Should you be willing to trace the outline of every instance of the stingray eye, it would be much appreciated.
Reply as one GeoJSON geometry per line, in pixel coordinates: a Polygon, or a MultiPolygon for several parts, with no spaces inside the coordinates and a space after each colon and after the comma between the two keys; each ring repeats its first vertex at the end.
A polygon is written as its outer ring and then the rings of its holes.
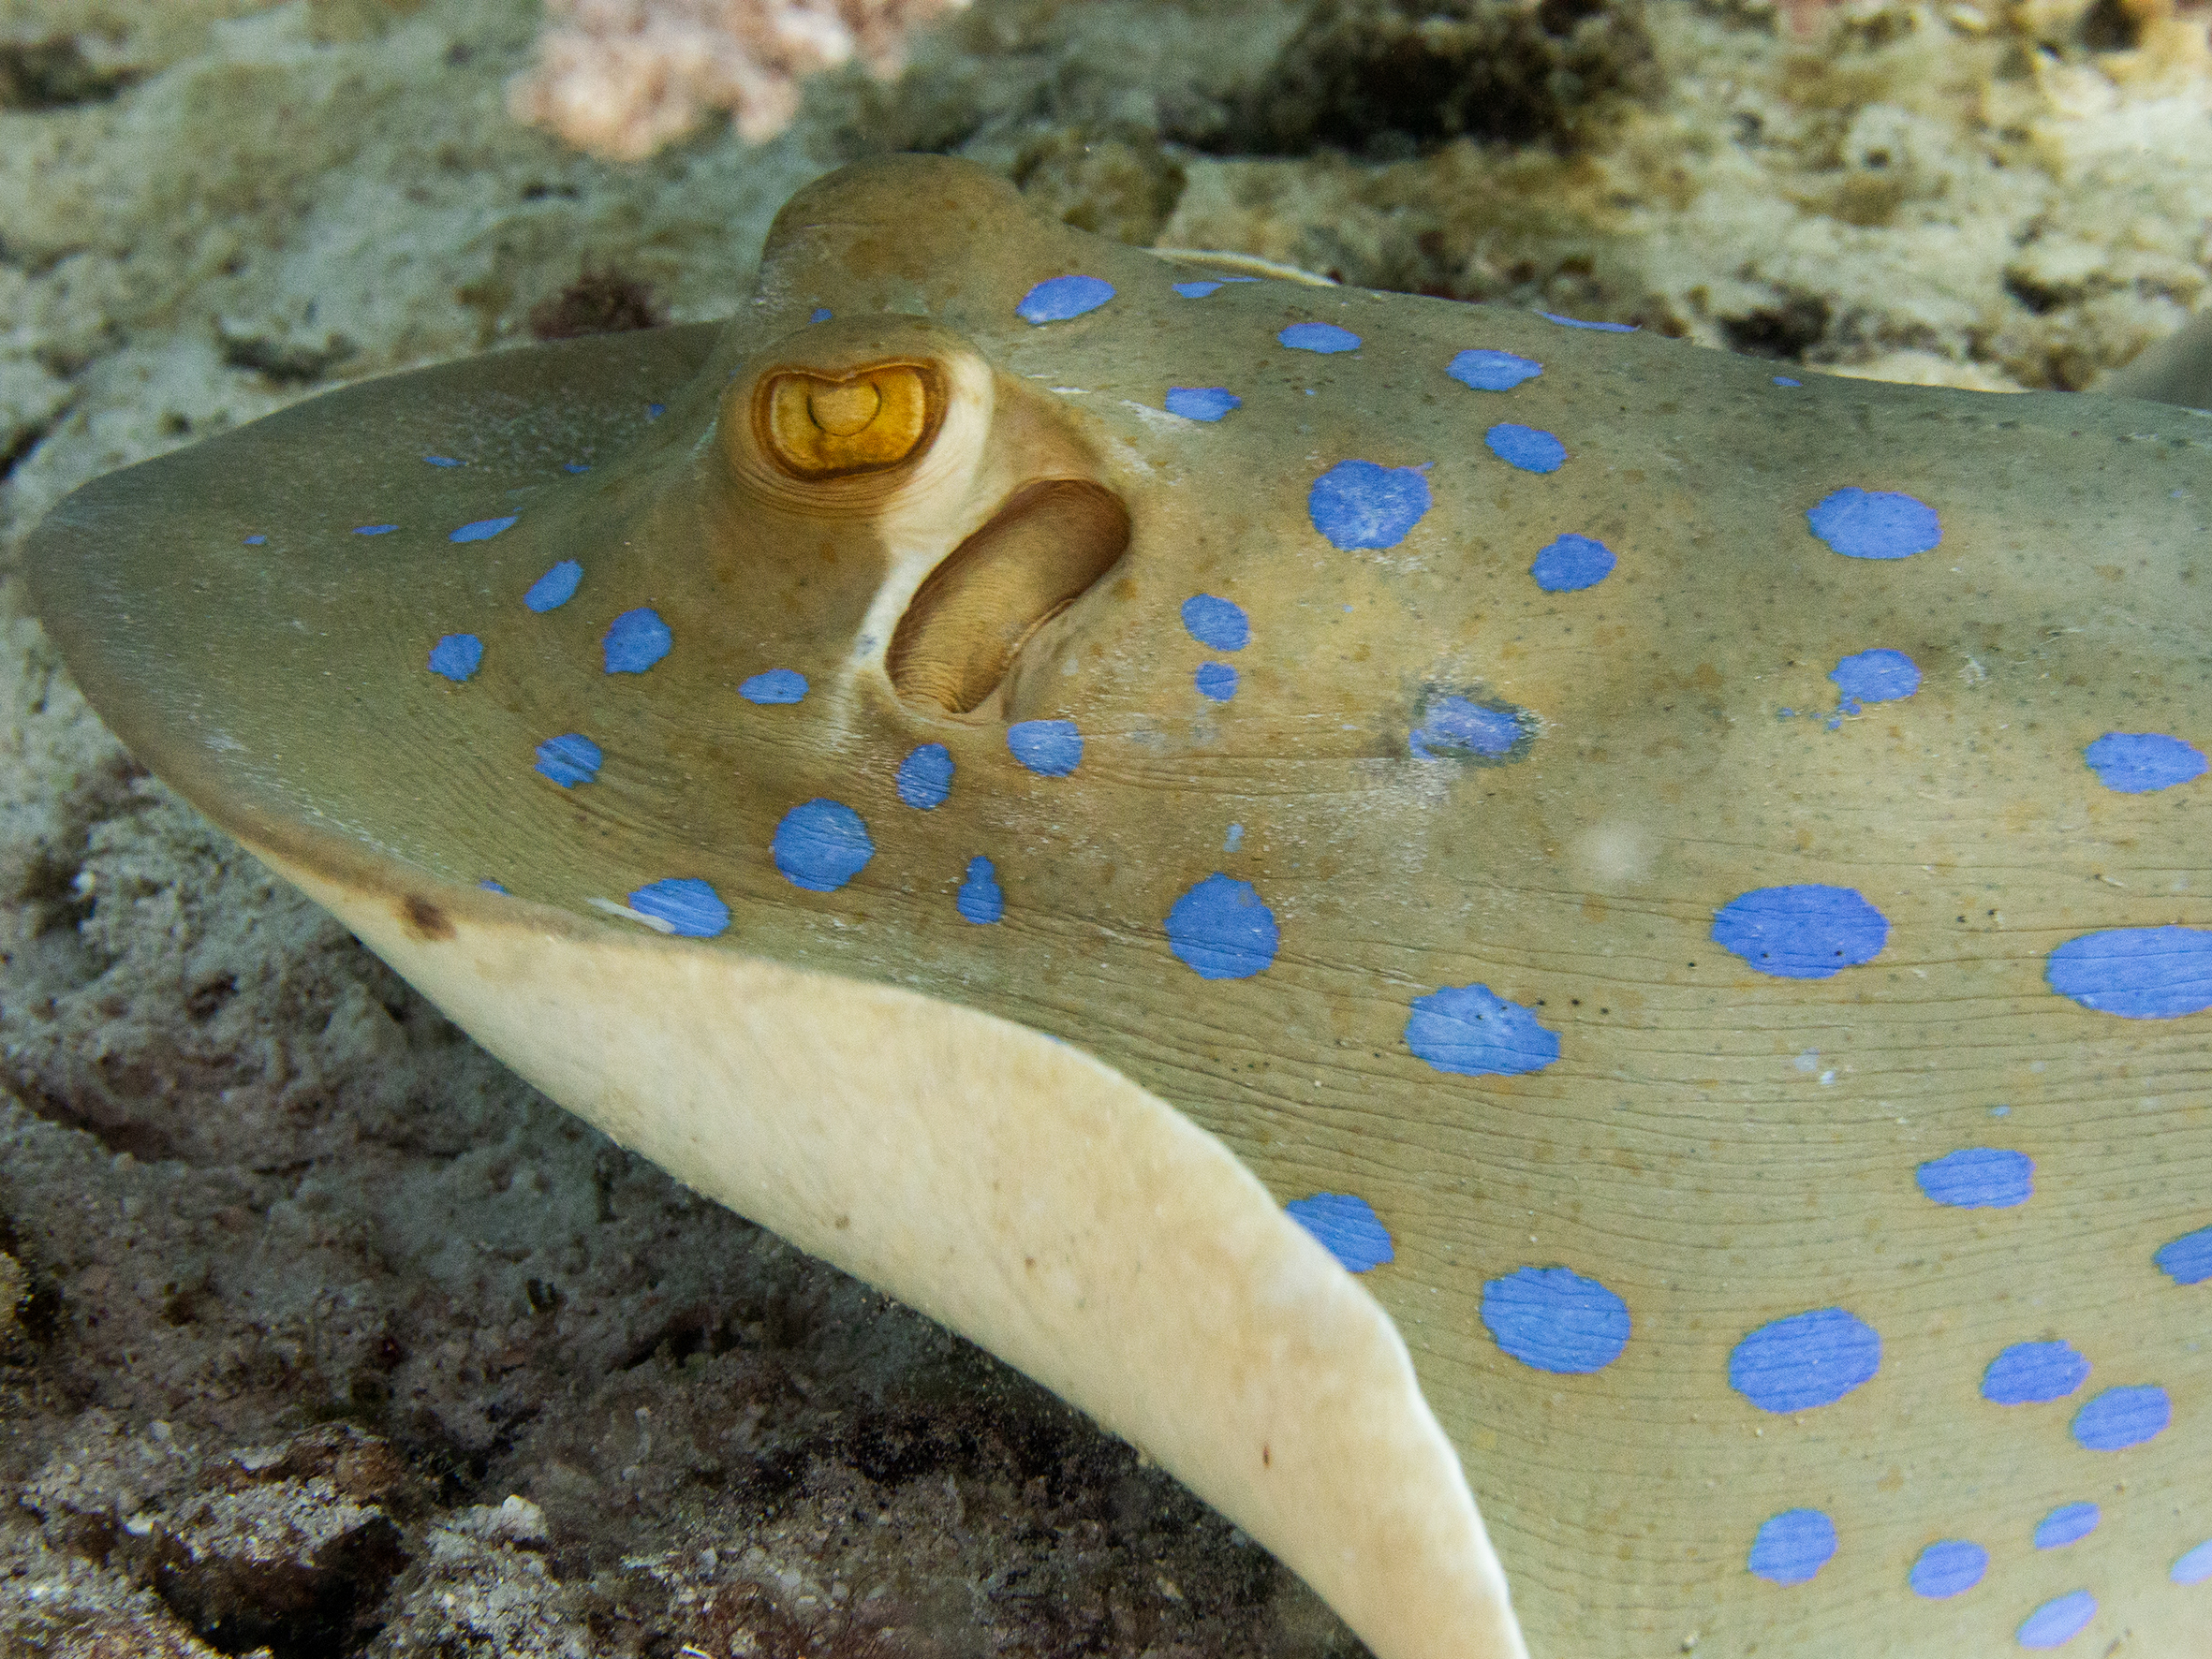
{"type": "Polygon", "coordinates": [[[936,377],[919,365],[893,362],[833,379],[794,371],[772,376],[762,387],[757,404],[757,423],[765,449],[784,470],[807,480],[877,470],[902,462],[922,447],[936,423],[943,401],[936,377]]]}

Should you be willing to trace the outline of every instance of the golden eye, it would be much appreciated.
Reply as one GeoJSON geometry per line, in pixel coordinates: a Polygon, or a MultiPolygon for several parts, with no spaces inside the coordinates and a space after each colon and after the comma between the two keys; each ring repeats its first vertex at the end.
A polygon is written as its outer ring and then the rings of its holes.
{"type": "Polygon", "coordinates": [[[892,362],[834,379],[794,371],[772,376],[763,384],[757,400],[757,426],[767,452],[786,470],[803,478],[823,478],[881,469],[904,462],[922,446],[936,424],[942,401],[935,375],[918,365],[892,362]]]}

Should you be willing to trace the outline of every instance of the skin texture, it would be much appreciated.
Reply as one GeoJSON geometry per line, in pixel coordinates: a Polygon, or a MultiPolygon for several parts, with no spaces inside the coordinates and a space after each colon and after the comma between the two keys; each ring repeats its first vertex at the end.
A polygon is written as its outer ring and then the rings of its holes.
{"type": "Polygon", "coordinates": [[[750,305],[729,324],[518,352],[356,388],[81,491],[33,543],[37,603],[89,695],[140,756],[329,906],[510,1065],[685,1179],[975,1336],[1148,1448],[1311,1580],[1385,1659],[1422,1654],[2007,1653],[2072,1627],[2079,1652],[2184,1652],[2212,1604],[2175,1564],[2212,1534],[2212,1285],[2169,1249],[2212,1223],[2212,923],[2200,775],[2129,791],[2088,759],[2104,733],[2212,740],[2205,417],[2121,400],[1987,396],[1821,380],[1642,336],[1446,302],[1208,275],[1040,220],[976,169],[912,158],[835,174],[786,208],[750,305]],[[1353,1280],[1275,1206],[1325,1193],[1361,1200],[1392,1253],[1353,1280]],[[1844,911],[1841,932],[1744,934],[1729,906],[1777,888],[1844,911]],[[609,629],[649,607],[671,643],[639,672],[607,670],[609,629]],[[1849,490],[1909,532],[1867,551],[1812,511],[1849,490]],[[663,880],[711,887],[698,942],[653,932],[663,880]],[[1572,534],[1615,560],[1590,586],[1546,579],[1540,552],[1572,534]],[[568,785],[532,768],[538,744],[582,734],[601,760],[568,785]],[[1943,1540],[1985,1551],[1981,1576],[1950,1596],[1920,1564],[1943,1540]],[[2126,932],[2118,984],[2077,980],[2074,940],[2126,932]],[[1470,349],[1542,366],[1501,391],[1447,372],[1470,349]],[[1229,389],[1241,403],[1211,420],[1167,414],[1171,388],[1229,389]],[[2100,1505],[2094,1531],[2038,1549],[2038,1523],[2078,1502],[2100,1505]],[[936,805],[900,768],[931,743],[954,768],[936,805]],[[582,571],[572,598],[538,610],[524,595],[566,560],[582,571]],[[433,647],[465,634],[482,649],[462,679],[431,670],[433,647]],[[1297,350],[1278,331],[1320,322],[1357,347],[1297,350]],[[2004,1404],[2007,1352],[2048,1397],[2004,1404]],[[1021,751],[1072,723],[1081,758],[1021,751]]]}

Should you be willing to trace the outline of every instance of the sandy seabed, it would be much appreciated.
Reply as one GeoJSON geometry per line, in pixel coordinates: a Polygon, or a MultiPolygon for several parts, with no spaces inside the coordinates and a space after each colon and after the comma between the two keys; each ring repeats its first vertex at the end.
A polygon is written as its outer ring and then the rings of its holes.
{"type": "Polygon", "coordinates": [[[2203,305],[2212,257],[2212,83],[2201,17],[2111,3],[1774,9],[1672,0],[1585,19],[1551,80],[1441,114],[1324,72],[1387,6],[1343,4],[1333,40],[1299,33],[1310,7],[1259,0],[990,0],[920,41],[901,81],[822,76],[783,137],[751,147],[714,122],[647,163],[604,165],[509,119],[503,90],[527,66],[537,20],[527,0],[0,0],[0,1653],[1025,1654],[1316,1654],[1357,1646],[1295,1579],[1136,1455],[967,1345],[659,1176],[508,1076],[355,943],[137,768],[76,694],[22,597],[21,539],[74,485],[351,379],[528,340],[530,314],[591,268],[645,285],[674,321],[732,310],[773,213],[800,184],[848,159],[909,147],[972,155],[1073,222],[1141,243],[1243,249],[1363,284],[1611,317],[1815,370],[1987,389],[2086,389],[2203,305]]]}

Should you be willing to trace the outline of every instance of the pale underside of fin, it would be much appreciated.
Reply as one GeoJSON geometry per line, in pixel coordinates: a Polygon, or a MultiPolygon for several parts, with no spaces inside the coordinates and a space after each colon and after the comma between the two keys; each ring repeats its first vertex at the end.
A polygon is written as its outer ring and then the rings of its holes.
{"type": "Polygon", "coordinates": [[[549,1095],[692,1186],[976,1341],[1145,1450],[1302,1576],[1383,1659],[1526,1659],[1504,1578],[1453,1451],[1421,1393],[1405,1343],[1385,1312],[1219,1141],[1119,1073],[1071,1046],[996,1017],[909,993],[515,904],[515,921],[487,922],[465,898],[450,910],[324,873],[251,841],[248,848],[321,904],[501,1060],[549,1095]]]}

